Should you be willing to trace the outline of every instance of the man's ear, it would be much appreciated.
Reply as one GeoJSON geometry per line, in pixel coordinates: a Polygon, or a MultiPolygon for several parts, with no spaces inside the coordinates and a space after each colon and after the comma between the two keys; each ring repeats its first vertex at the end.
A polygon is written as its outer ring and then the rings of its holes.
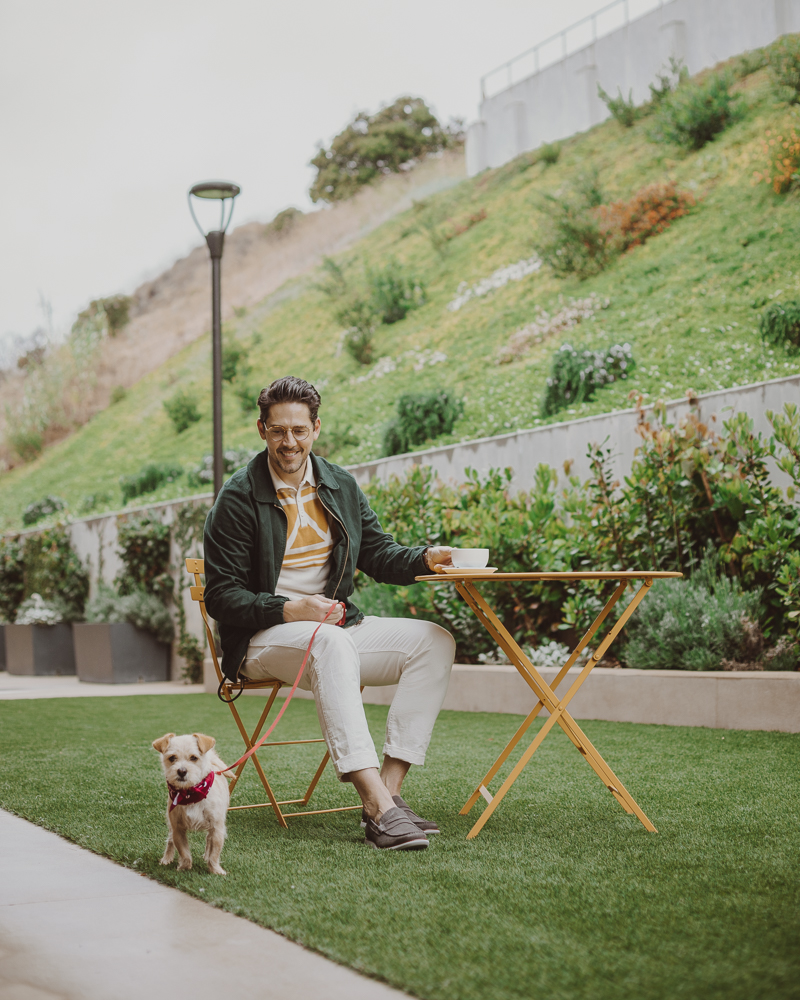
{"type": "Polygon", "coordinates": [[[313,432],[313,440],[317,440],[319,436],[321,428],[321,421],[319,417],[315,421],[313,432]]]}
{"type": "Polygon", "coordinates": [[[152,745],[155,750],[160,753],[165,753],[169,745],[170,740],[176,735],[173,733],[169,733],[152,742],[152,745]]]}
{"type": "Polygon", "coordinates": [[[265,426],[259,417],[257,420],[257,428],[261,439],[266,441],[266,430],[265,426]]]}
{"type": "Polygon", "coordinates": [[[195,733],[193,735],[197,741],[198,747],[201,754],[205,754],[215,746],[215,738],[203,734],[195,733]]]}

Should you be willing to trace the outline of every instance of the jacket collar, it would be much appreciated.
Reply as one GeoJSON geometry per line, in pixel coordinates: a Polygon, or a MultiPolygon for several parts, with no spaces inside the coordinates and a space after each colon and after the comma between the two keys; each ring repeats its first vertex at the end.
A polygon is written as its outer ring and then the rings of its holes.
{"type": "MultiPolygon", "coordinates": [[[[257,502],[278,503],[278,498],[270,472],[267,449],[265,448],[248,463],[248,475],[252,484],[253,495],[257,502]]],[[[325,486],[333,490],[338,490],[339,486],[328,463],[318,457],[312,452],[310,457],[317,484],[325,486]]]]}

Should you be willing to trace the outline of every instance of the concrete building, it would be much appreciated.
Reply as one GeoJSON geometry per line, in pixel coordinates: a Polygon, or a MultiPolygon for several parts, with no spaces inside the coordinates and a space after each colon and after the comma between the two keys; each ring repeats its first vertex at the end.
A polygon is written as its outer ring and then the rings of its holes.
{"type": "Polygon", "coordinates": [[[609,112],[597,93],[598,82],[611,95],[631,93],[637,104],[649,99],[649,84],[668,67],[670,58],[681,59],[692,74],[740,53],[769,44],[783,34],[800,31],[800,0],[617,0],[484,76],[479,120],[469,127],[466,145],[467,172],[470,177],[489,167],[498,167],[524,152],[585,130],[604,120],[609,112]],[[632,19],[630,15],[643,7],[656,7],[632,19]]]}

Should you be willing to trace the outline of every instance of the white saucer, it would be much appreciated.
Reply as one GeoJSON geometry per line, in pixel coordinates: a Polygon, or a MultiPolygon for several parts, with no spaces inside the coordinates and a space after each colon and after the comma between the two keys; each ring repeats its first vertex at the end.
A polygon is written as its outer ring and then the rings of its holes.
{"type": "Polygon", "coordinates": [[[470,576],[493,573],[497,571],[497,567],[487,567],[489,566],[481,568],[468,568],[446,567],[441,568],[444,574],[466,576],[470,576]]]}

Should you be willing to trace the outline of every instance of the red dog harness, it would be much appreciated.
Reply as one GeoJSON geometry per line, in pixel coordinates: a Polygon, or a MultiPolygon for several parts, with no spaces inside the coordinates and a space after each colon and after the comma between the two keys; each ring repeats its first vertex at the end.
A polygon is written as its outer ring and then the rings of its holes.
{"type": "Polygon", "coordinates": [[[171,812],[176,806],[194,803],[205,799],[208,795],[214,781],[215,776],[215,772],[211,771],[201,782],[189,789],[179,789],[167,782],[170,799],[169,811],[171,812]]]}

